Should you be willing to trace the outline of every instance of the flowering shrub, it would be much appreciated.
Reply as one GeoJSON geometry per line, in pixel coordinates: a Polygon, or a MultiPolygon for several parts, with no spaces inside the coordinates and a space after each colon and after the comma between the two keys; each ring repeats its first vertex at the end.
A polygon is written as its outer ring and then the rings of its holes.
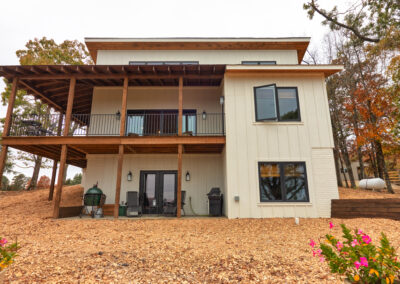
{"type": "MultiPolygon", "coordinates": [[[[394,280],[399,278],[400,274],[400,262],[395,250],[390,244],[385,234],[381,232],[380,246],[375,246],[372,242],[371,238],[361,230],[354,230],[354,233],[343,224],[341,224],[343,235],[342,241],[329,234],[326,235],[325,243],[320,243],[318,248],[315,240],[310,240],[309,244],[312,249],[313,256],[318,257],[321,262],[327,261],[332,273],[338,273],[346,276],[349,281],[355,283],[394,283],[394,280]]],[[[329,226],[332,229],[334,225],[330,222],[329,226]]]]}
{"type": "Polygon", "coordinates": [[[16,255],[16,252],[18,248],[17,242],[7,245],[8,242],[7,239],[0,237],[0,272],[13,263],[13,260],[16,255]]]}

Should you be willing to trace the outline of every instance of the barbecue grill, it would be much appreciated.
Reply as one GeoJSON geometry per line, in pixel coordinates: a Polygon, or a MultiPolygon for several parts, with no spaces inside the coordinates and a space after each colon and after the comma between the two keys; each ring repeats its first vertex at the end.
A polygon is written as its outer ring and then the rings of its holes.
{"type": "Polygon", "coordinates": [[[88,189],[86,193],[84,196],[83,201],[84,205],[82,214],[88,214],[92,216],[93,217],[103,217],[102,210],[102,206],[104,205],[106,198],[106,194],[105,196],[100,188],[98,188],[98,184],[94,184],[92,188],[88,189]]]}

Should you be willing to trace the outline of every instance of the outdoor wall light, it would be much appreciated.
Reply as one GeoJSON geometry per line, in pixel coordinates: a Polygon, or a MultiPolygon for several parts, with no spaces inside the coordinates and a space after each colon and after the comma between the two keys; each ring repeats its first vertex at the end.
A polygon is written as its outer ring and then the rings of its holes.
{"type": "Polygon", "coordinates": [[[118,110],[115,115],[116,116],[116,120],[120,120],[121,114],[119,110],[118,110]]]}
{"type": "Polygon", "coordinates": [[[133,175],[131,171],[129,171],[127,175],[127,181],[132,181],[133,177],[133,175]]]}
{"type": "Polygon", "coordinates": [[[205,120],[206,120],[207,114],[204,110],[202,114],[202,119],[205,120]]]}
{"type": "Polygon", "coordinates": [[[220,96],[220,105],[223,105],[224,103],[224,96],[220,96]]]}
{"type": "Polygon", "coordinates": [[[186,177],[186,181],[190,181],[190,174],[187,170],[186,177]]]}

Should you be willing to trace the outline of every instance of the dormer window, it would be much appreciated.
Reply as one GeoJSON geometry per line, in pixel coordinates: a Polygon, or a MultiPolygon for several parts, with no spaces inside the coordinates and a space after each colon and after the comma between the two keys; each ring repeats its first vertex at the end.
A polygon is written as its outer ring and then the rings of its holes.
{"type": "Polygon", "coordinates": [[[300,116],[298,96],[298,92],[296,87],[278,87],[274,84],[263,86],[254,88],[256,121],[300,121],[300,116]]]}
{"type": "Polygon", "coordinates": [[[275,65],[277,64],[276,61],[242,61],[241,65],[275,65]]]}

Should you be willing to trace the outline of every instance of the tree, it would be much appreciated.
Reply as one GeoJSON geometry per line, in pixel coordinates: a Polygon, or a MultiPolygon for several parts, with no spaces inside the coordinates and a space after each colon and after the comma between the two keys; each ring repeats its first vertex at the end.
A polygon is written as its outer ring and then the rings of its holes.
{"type": "MultiPolygon", "coordinates": [[[[47,65],[56,64],[54,65],[67,64],[75,65],[84,64],[93,64],[85,45],[76,40],[73,41],[67,40],[58,45],[54,40],[44,37],[40,39],[29,40],[25,46],[25,49],[17,50],[16,54],[21,65],[47,65]]],[[[37,101],[23,90],[18,90],[13,116],[26,117],[33,115],[44,116],[48,115],[52,112],[49,106],[37,101]]],[[[17,159],[23,161],[24,167],[33,167],[33,171],[30,184],[28,189],[32,189],[36,187],[37,180],[39,176],[39,172],[41,168],[45,168],[50,166],[49,161],[39,156],[26,153],[19,152],[17,159]]],[[[6,88],[1,94],[3,105],[6,105],[11,92],[11,85],[5,78],[6,88]]]]}
{"type": "Polygon", "coordinates": [[[27,183],[29,179],[23,174],[21,173],[19,174],[14,176],[12,180],[12,184],[10,186],[10,190],[21,190],[25,189],[27,183]]]}
{"type": "MultiPolygon", "coordinates": [[[[396,153],[399,148],[400,100],[398,95],[399,87],[399,80],[395,81],[400,73],[400,8],[400,0],[362,0],[353,5],[345,12],[339,12],[337,6],[328,11],[320,7],[317,0],[310,0],[304,6],[310,18],[314,17],[315,13],[320,14],[324,19],[322,23],[329,26],[335,35],[338,31],[341,36],[335,45],[336,53],[335,62],[345,66],[345,70],[340,74],[335,75],[336,78],[327,80],[337,80],[335,96],[341,96],[343,100],[337,111],[341,114],[340,121],[334,121],[341,127],[337,127],[337,131],[348,130],[348,135],[344,140],[351,142],[348,148],[351,156],[357,155],[361,168],[360,177],[364,176],[365,171],[362,166],[364,157],[369,157],[374,170],[374,175],[385,179],[388,191],[393,192],[388,175],[388,166],[385,160],[385,155],[396,153]],[[387,77],[392,75],[392,81],[387,77]]],[[[337,136],[340,143],[340,132],[337,136]]],[[[343,147],[342,152],[347,151],[343,147]]],[[[347,158],[344,154],[345,163],[347,158]]]]}
{"type": "Polygon", "coordinates": [[[351,32],[355,37],[364,42],[368,42],[377,43],[386,38],[398,37],[400,35],[395,31],[400,28],[400,1],[396,0],[364,0],[358,1],[354,4],[345,12],[339,12],[337,5],[329,11],[320,7],[317,0],[311,0],[303,5],[304,9],[307,10],[309,18],[312,20],[316,12],[324,18],[323,25],[329,25],[331,30],[342,30],[344,29],[351,32]]]}
{"type": "Polygon", "coordinates": [[[4,190],[8,190],[9,188],[10,181],[9,180],[6,176],[3,175],[2,180],[1,189],[4,190]]]}
{"type": "Polygon", "coordinates": [[[50,183],[51,181],[49,177],[44,175],[45,176],[41,176],[37,184],[36,188],[39,189],[46,189],[50,187],[50,183]]]}
{"type": "Polygon", "coordinates": [[[72,180],[71,179],[67,179],[65,182],[65,185],[74,185],[81,184],[82,178],[82,174],[80,173],[76,174],[75,174],[72,180]]]}

